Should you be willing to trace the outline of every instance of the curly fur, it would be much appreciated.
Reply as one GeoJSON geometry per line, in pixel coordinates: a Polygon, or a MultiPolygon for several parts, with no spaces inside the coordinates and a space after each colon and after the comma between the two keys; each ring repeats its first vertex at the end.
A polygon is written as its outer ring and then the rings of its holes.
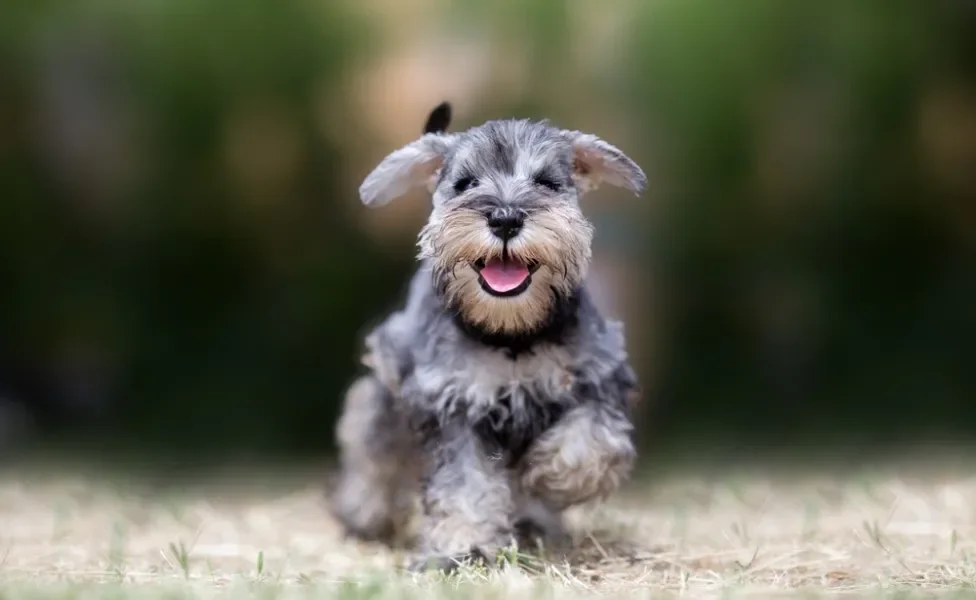
{"type": "Polygon", "coordinates": [[[432,190],[433,210],[418,239],[420,267],[410,283],[406,306],[390,315],[367,335],[363,361],[370,371],[350,387],[337,431],[343,469],[332,499],[333,510],[351,535],[390,542],[401,539],[417,495],[422,513],[417,549],[419,564],[449,566],[462,557],[490,556],[528,527],[557,536],[561,531],[561,512],[570,506],[607,497],[626,479],[636,458],[628,403],[638,384],[627,358],[622,324],[605,319],[593,304],[585,285],[593,231],[577,205],[580,194],[605,182],[639,193],[646,183],[641,169],[619,150],[596,137],[529,121],[492,121],[463,133],[446,134],[443,108],[420,139],[390,154],[365,180],[359,192],[366,205],[381,205],[420,185],[432,190]],[[477,261],[503,256],[537,264],[528,288],[512,298],[489,294],[478,281],[477,261]],[[495,236],[486,223],[489,216],[517,213],[525,220],[519,234],[507,240],[495,236]]]}

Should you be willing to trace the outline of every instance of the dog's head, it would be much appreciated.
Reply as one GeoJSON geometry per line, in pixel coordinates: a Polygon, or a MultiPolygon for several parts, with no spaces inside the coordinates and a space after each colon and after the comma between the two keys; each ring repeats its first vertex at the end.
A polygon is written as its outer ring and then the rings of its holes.
{"type": "Polygon", "coordinates": [[[460,315],[466,323],[488,334],[528,335],[546,323],[560,300],[573,294],[584,281],[591,254],[592,227],[579,208],[579,196],[605,182],[641,194],[647,179],[638,165],[617,148],[593,135],[560,129],[543,122],[520,120],[495,120],[463,132],[447,133],[451,107],[443,103],[430,114],[421,138],[391,153],[367,176],[360,188],[361,200],[368,206],[381,206],[420,186],[432,192],[433,210],[419,237],[420,257],[431,264],[436,285],[446,304],[460,315]]]}

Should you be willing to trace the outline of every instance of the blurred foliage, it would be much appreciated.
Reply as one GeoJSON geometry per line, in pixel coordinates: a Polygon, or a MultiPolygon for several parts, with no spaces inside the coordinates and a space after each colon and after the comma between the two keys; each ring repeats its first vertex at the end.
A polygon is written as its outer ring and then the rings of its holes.
{"type": "MultiPolygon", "coordinates": [[[[338,82],[350,54],[361,50],[362,41],[349,32],[357,25],[330,4],[272,2],[39,3],[22,14],[19,66],[27,68],[7,74],[18,97],[4,107],[4,125],[21,129],[3,153],[4,198],[0,214],[0,277],[5,282],[0,301],[0,342],[9,363],[19,368],[41,364],[42,385],[61,385],[51,364],[84,361],[87,378],[112,387],[101,391],[113,400],[85,430],[98,446],[128,440],[191,450],[241,447],[328,448],[335,400],[355,366],[356,330],[389,304],[410,263],[378,258],[370,245],[336,215],[337,197],[356,198],[338,184],[342,148],[317,128],[315,98],[338,82]]],[[[77,389],[45,389],[52,399],[75,394],[77,389]]],[[[78,410],[71,419],[93,414],[78,410]]]]}
{"type": "MultiPolygon", "coordinates": [[[[370,22],[337,2],[191,0],[48,2],[8,6],[0,27],[0,373],[41,403],[51,397],[50,426],[69,424],[96,448],[161,448],[197,455],[225,450],[320,452],[329,449],[337,402],[355,371],[360,333],[397,299],[411,270],[412,253],[381,254],[350,219],[349,144],[325,123],[320,111],[343,105],[347,72],[377,48],[370,22]]],[[[798,434],[867,436],[937,431],[976,434],[972,340],[976,339],[976,229],[971,144],[940,139],[973,126],[976,77],[976,12],[968,2],[735,3],[665,0],[637,4],[613,61],[589,76],[567,57],[590,42],[570,33],[572,2],[460,3],[438,16],[447,27],[491,31],[499,49],[518,41],[530,85],[517,99],[486,97],[471,120],[521,113],[571,123],[594,101],[621,115],[633,133],[629,151],[653,175],[643,233],[643,253],[634,263],[655,273],[652,292],[664,302],[637,325],[660,331],[655,381],[648,381],[650,438],[669,443],[795,441],[798,434]]]]}
{"type": "MultiPolygon", "coordinates": [[[[935,157],[925,143],[925,109],[941,90],[958,91],[976,102],[976,10],[968,3],[754,3],[689,2],[648,3],[636,23],[632,61],[620,87],[638,127],[653,134],[663,153],[665,185],[656,243],[648,253],[663,265],[661,287],[670,297],[665,339],[671,365],[661,393],[671,401],[661,421],[686,433],[797,443],[797,433],[808,433],[812,445],[829,443],[834,433],[860,440],[899,440],[904,433],[973,434],[976,423],[976,380],[971,371],[976,330],[976,206],[973,143],[958,157],[935,157]],[[941,159],[968,184],[948,186],[927,163],[941,159]]],[[[976,134],[976,104],[964,112],[936,116],[956,127],[976,134]]]]}

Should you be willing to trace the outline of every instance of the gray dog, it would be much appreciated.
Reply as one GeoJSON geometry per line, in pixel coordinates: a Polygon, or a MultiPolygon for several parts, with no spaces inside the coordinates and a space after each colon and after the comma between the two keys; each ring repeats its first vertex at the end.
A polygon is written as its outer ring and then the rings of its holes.
{"type": "Polygon", "coordinates": [[[351,536],[393,543],[402,535],[419,494],[422,518],[414,567],[449,568],[465,558],[488,558],[529,531],[555,536],[563,532],[561,514],[567,507],[608,497],[630,473],[637,454],[631,438],[630,403],[637,390],[636,377],[628,362],[622,324],[605,319],[592,303],[584,283],[591,254],[592,227],[580,211],[579,197],[604,182],[641,194],[647,179],[638,165],[618,149],[595,136],[526,120],[496,120],[463,132],[447,133],[451,107],[444,103],[431,112],[422,137],[388,155],[362,183],[359,194],[365,206],[381,206],[419,187],[432,192],[432,211],[418,238],[420,267],[411,281],[405,307],[389,316],[366,336],[364,363],[370,370],[350,387],[336,431],[343,464],[331,508],[351,536]]]}

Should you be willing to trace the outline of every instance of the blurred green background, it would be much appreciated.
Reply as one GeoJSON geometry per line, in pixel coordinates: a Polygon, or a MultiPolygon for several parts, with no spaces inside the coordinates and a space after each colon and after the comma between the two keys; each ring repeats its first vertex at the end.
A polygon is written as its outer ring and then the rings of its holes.
{"type": "Polygon", "coordinates": [[[548,117],[559,125],[594,132],[625,150],[649,173],[650,189],[640,200],[608,188],[590,195],[583,206],[598,228],[592,286],[607,312],[626,320],[634,361],[644,383],[640,433],[650,461],[685,455],[820,455],[841,447],[882,448],[976,437],[976,2],[821,2],[665,0],[576,1],[318,0],[39,0],[5,3],[0,19],[0,456],[47,449],[204,462],[239,457],[328,457],[337,406],[358,365],[362,332],[398,302],[412,270],[415,237],[426,216],[427,200],[419,194],[374,212],[361,206],[355,189],[382,156],[417,136],[429,109],[444,99],[454,102],[456,129],[507,116],[548,117]]]}

